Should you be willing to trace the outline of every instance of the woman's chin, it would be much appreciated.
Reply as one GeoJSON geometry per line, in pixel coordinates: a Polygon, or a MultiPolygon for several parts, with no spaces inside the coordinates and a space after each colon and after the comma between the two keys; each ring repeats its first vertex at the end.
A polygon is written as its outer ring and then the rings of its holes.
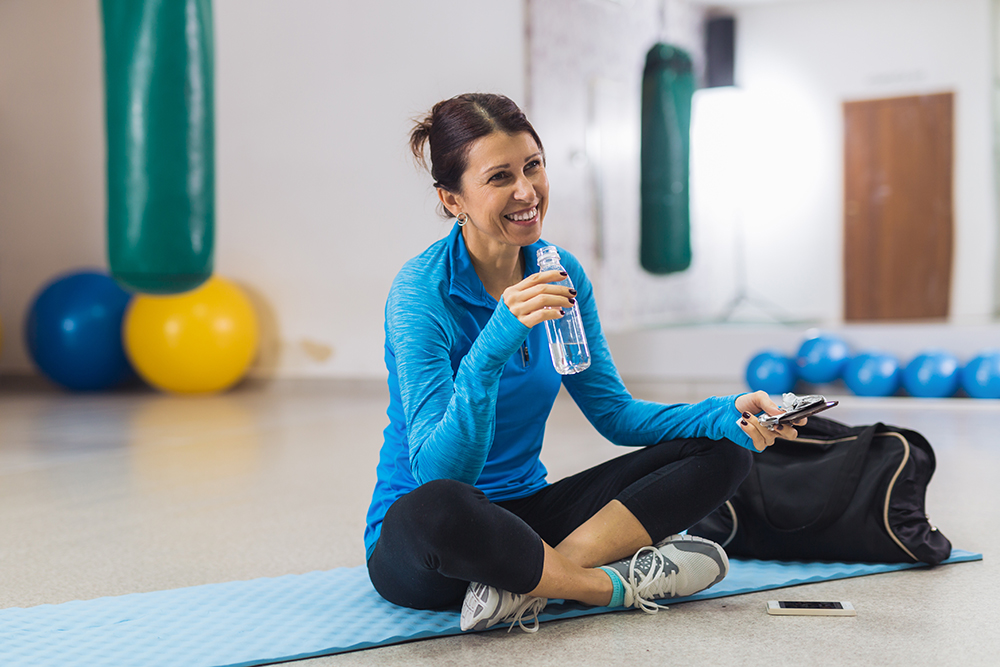
{"type": "Polygon", "coordinates": [[[530,245],[540,239],[542,226],[540,216],[534,218],[526,221],[513,221],[507,220],[506,224],[509,236],[520,239],[532,239],[519,244],[524,245],[530,245]]]}
{"type": "Polygon", "coordinates": [[[519,229],[517,233],[513,235],[517,240],[519,246],[528,246],[537,242],[541,236],[541,224],[537,224],[531,227],[519,229]]]}

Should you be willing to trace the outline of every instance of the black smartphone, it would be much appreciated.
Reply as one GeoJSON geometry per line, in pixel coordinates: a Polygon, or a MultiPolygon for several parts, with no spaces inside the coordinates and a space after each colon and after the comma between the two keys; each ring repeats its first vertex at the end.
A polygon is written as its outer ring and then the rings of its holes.
{"type": "Polygon", "coordinates": [[[828,401],[824,396],[816,396],[800,402],[796,407],[789,409],[782,413],[777,415],[765,415],[758,417],[759,422],[770,430],[772,430],[779,424],[786,424],[818,413],[839,405],[839,401],[834,400],[828,401]]]}

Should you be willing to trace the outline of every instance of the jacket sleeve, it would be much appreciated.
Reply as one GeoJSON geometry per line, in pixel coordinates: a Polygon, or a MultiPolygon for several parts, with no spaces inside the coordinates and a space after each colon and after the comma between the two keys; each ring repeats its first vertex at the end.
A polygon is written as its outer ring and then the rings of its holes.
{"type": "Polygon", "coordinates": [[[585,416],[602,435],[616,445],[643,446],[673,439],[693,437],[705,437],[716,440],[727,439],[756,452],[751,439],[737,424],[741,416],[735,405],[737,395],[710,398],[695,404],[662,404],[633,398],[621,380],[602,332],[591,283],[576,260],[560,252],[578,292],[578,300],[592,359],[590,367],[578,374],[564,376],[563,383],[585,416]]]}
{"type": "Polygon", "coordinates": [[[440,299],[427,298],[426,286],[396,284],[386,305],[386,337],[396,362],[401,398],[406,421],[411,473],[419,484],[438,479],[451,479],[474,484],[480,476],[493,440],[495,424],[495,409],[500,377],[506,362],[518,349],[529,331],[501,302],[454,372],[450,353],[458,335],[453,306],[440,299]]]}

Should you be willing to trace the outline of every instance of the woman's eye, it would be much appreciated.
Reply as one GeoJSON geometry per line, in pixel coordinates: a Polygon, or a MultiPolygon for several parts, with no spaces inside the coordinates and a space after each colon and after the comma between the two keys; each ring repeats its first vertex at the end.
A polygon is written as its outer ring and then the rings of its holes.
{"type": "Polygon", "coordinates": [[[527,164],[525,168],[527,170],[535,169],[536,168],[542,165],[540,160],[533,160],[527,164]]]}
{"type": "Polygon", "coordinates": [[[491,176],[488,180],[492,182],[501,180],[507,177],[507,172],[497,172],[491,176]]]}

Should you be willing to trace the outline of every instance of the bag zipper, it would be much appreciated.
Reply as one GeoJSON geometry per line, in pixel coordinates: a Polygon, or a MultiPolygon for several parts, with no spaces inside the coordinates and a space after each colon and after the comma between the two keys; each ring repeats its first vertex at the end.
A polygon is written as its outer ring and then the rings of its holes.
{"type": "Polygon", "coordinates": [[[731,502],[728,500],[724,503],[731,513],[733,526],[729,536],[720,546],[724,548],[733,540],[737,532],[738,526],[738,521],[735,509],[731,502]]]}
{"type": "Polygon", "coordinates": [[[910,550],[906,548],[891,529],[888,516],[891,492],[899,476],[903,470],[910,456],[910,445],[907,439],[898,433],[892,432],[888,432],[881,435],[889,435],[897,437],[902,443],[904,448],[903,460],[889,483],[884,505],[883,518],[887,531],[891,537],[901,549],[909,555],[914,561],[919,562],[919,560],[910,550]]]}

